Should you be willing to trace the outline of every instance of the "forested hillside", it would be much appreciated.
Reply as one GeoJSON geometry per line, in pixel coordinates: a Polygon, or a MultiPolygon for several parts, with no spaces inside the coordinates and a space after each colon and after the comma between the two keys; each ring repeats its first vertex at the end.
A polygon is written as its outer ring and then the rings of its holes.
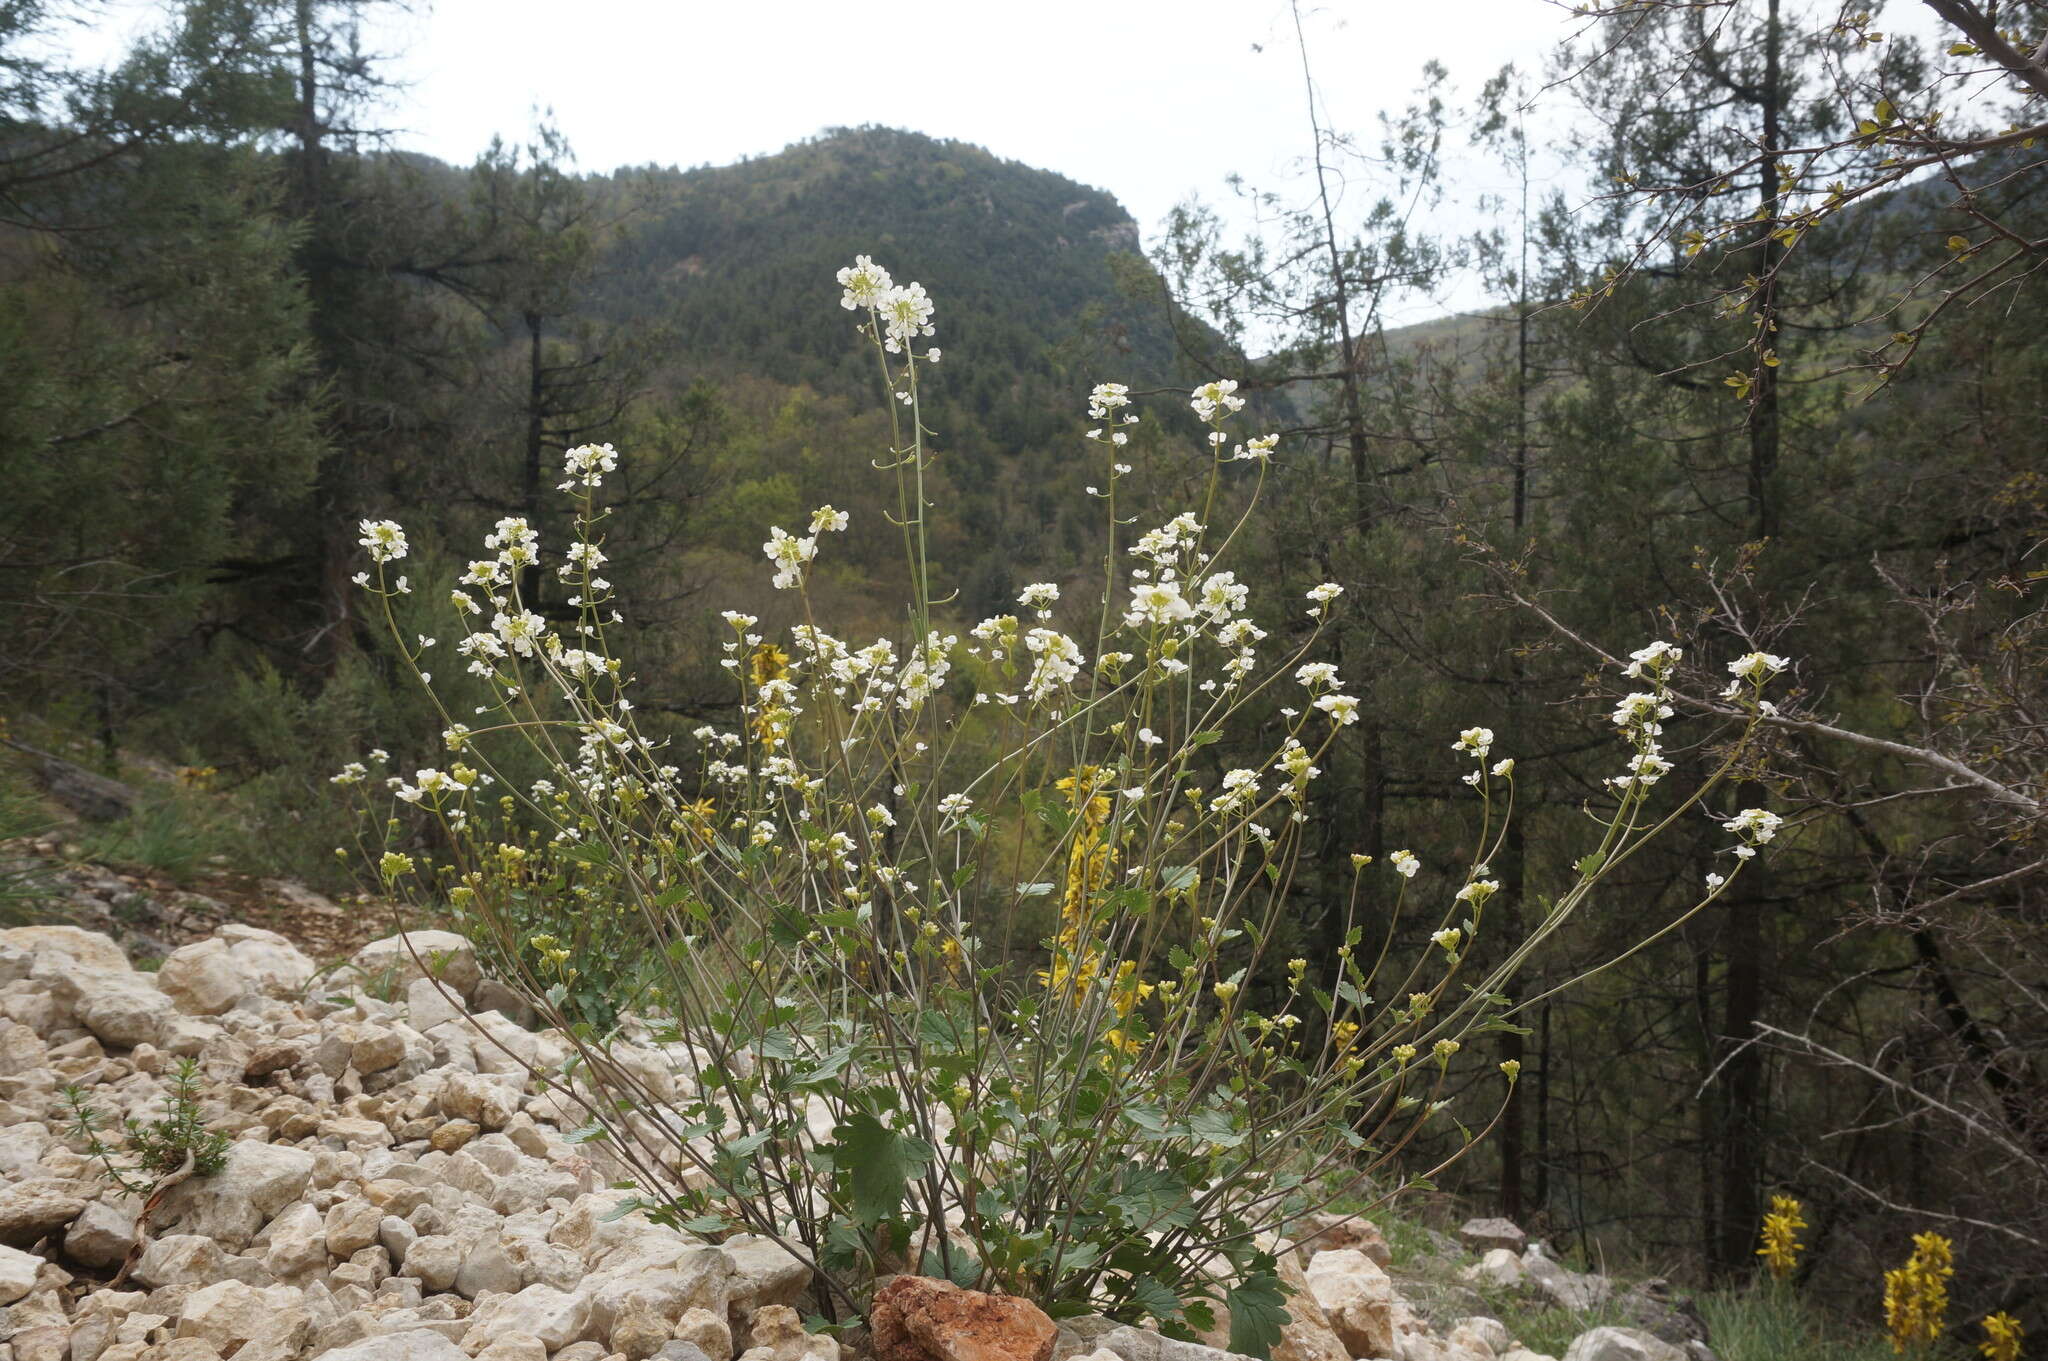
{"type": "MultiPolygon", "coordinates": [[[[1497,1021],[1437,1055],[1452,1124],[1402,1138],[1384,1184],[1422,1177],[1587,1255],[1634,1259],[1692,1281],[1748,1279],[1772,1195],[1796,1196],[1811,1226],[1797,1284],[1831,1308],[1863,1315],[1915,1231],[1955,1239],[1957,1311],[2048,1317],[2048,719],[2048,325],[2048,175],[2033,139],[2048,76],[1959,151],[1906,102],[1940,56],[1748,4],[1709,30],[1685,4],[1593,14],[1570,157],[1598,193],[1544,197],[1506,77],[1466,125],[1418,100],[1370,161],[1320,126],[1309,149],[1374,186],[1361,207],[1302,191],[1245,242],[1193,203],[1150,243],[1109,191],[910,130],[844,128],[733,166],[579,172],[563,134],[545,126],[458,168],[382,148],[366,129],[374,73],[344,59],[349,6],[194,0],[171,30],[104,74],[21,60],[40,7],[0,4],[0,704],[11,739],[114,772],[145,760],[193,771],[145,814],[204,824],[225,855],[343,885],[332,851],[362,829],[329,778],[378,747],[399,773],[447,761],[449,714],[496,701],[455,655],[448,589],[500,517],[524,517],[544,547],[518,586],[549,627],[588,621],[559,554],[576,526],[557,485],[568,449],[609,442],[621,457],[599,504],[638,714],[691,782],[722,764],[698,725],[765,732],[724,667],[735,609],[772,643],[815,617],[843,639],[951,634],[948,740],[997,749],[984,692],[1023,685],[968,649],[1029,583],[1059,585],[1058,623],[1082,635],[1126,605],[1135,537],[1194,507],[1224,530],[1260,496],[1229,550],[1269,651],[1335,667],[1360,705],[1323,748],[1261,953],[1215,997],[1272,1013],[1340,979],[1359,934],[1496,968],[1584,881],[1575,916],[1478,1006],[1497,1021]],[[833,278],[868,254],[937,305],[913,410],[833,278]],[[1524,180],[1478,241],[1430,230],[1445,137],[1467,135],[1524,180]],[[1654,637],[1683,648],[1653,764],[1624,770],[1615,741],[1628,654],[1654,637]],[[392,519],[410,539],[394,643],[357,585],[365,523],[392,519]],[[904,421],[922,423],[929,591],[905,614],[904,421]],[[1389,291],[1481,277],[1486,308],[1401,333],[1378,320],[1389,291]],[[1223,377],[1249,405],[1224,443],[1274,432],[1272,457],[1213,460],[1188,390],[1223,377]],[[819,505],[848,512],[796,594],[770,586],[769,527],[802,533],[819,505]],[[1611,863],[1590,854],[1629,777],[1650,773],[1658,838],[1611,863]],[[1411,849],[1423,859],[1395,888],[1431,902],[1492,882],[1484,922],[1403,914],[1374,885],[1411,849]],[[1512,761],[1513,817],[1480,862],[1474,747],[1512,761]],[[1096,384],[1126,383],[1142,421],[1111,446],[1088,409],[1096,384]],[[1734,881],[1733,823],[1754,806],[1785,822],[1734,881]],[[1746,708],[1730,662],[1783,658],[1767,711],[1746,708]],[[1835,73],[1864,69],[1885,100],[1849,109],[1835,73]],[[414,666],[443,673],[447,713],[411,683],[414,666]],[[1322,582],[1343,588],[1326,620],[1301,603],[1322,582]]],[[[1083,762],[987,796],[979,837],[1049,871],[959,881],[1021,977],[1062,958],[1062,893],[1104,892],[1083,762]]],[[[1299,695],[1273,687],[1244,698],[1239,727],[1191,737],[1192,807],[1297,729],[1299,695]]],[[[573,941],[590,976],[655,988],[593,908],[573,941]]],[[[891,763],[875,829],[924,793],[891,763]]],[[[406,823],[404,854],[444,851],[452,832],[406,823]]],[[[791,661],[746,633],[754,685],[791,661]]]]}

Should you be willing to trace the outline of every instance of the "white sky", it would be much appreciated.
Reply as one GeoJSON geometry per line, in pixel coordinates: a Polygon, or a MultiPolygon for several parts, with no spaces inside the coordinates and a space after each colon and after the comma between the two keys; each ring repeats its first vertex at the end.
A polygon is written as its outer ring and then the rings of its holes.
{"type": "MultiPolygon", "coordinates": [[[[400,145],[464,165],[497,133],[522,138],[537,106],[551,108],[583,167],[720,164],[772,151],[834,125],[882,124],[960,139],[1115,193],[1151,240],[1171,207],[1192,192],[1223,202],[1232,172],[1259,186],[1295,187],[1309,136],[1293,28],[1285,0],[947,0],[907,6],[857,6],[808,0],[439,0],[376,22],[368,45],[396,57],[386,68],[405,84],[386,115],[400,145]]],[[[1328,0],[1305,7],[1312,60],[1332,126],[1370,135],[1380,109],[1402,104],[1429,58],[1447,65],[1461,106],[1506,61],[1537,74],[1549,49],[1569,31],[1570,15],[1545,0],[1328,0]]],[[[1505,174],[1484,155],[1464,153],[1462,135],[1447,226],[1470,228],[1477,194],[1505,188],[1505,174]]],[[[84,50],[115,45],[160,12],[145,0],[120,0],[84,50]]],[[[1405,303],[1400,321],[1440,313],[1461,297],[1405,303]]]]}

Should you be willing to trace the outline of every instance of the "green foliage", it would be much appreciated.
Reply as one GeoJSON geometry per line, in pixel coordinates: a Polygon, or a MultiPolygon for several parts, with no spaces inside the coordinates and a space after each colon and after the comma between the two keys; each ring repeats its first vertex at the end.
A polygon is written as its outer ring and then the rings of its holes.
{"type": "Polygon", "coordinates": [[[74,1086],[64,1088],[61,1094],[70,1111],[72,1132],[86,1144],[90,1155],[101,1163],[105,1175],[125,1192],[147,1196],[168,1179],[192,1175],[211,1176],[223,1169],[231,1140],[225,1132],[207,1130],[201,1116],[199,1102],[199,1071],[196,1059],[182,1059],[169,1076],[169,1114],[147,1125],[131,1118],[125,1124],[125,1142],[119,1151],[104,1140],[104,1119],[87,1100],[82,1090],[74,1086]],[[128,1161],[116,1161],[124,1152],[128,1161]]]}

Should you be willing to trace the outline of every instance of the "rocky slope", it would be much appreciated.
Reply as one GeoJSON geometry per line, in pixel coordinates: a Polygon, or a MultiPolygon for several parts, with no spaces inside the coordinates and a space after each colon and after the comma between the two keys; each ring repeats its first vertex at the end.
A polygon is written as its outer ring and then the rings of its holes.
{"type": "MultiPolygon", "coordinates": [[[[429,930],[373,942],[326,975],[289,939],[261,928],[227,924],[140,972],[110,937],[71,926],[27,926],[0,934],[0,1361],[778,1361],[841,1361],[837,1339],[805,1333],[799,1318],[811,1273],[769,1239],[741,1235],[710,1243],[625,1211],[622,1171],[601,1148],[563,1137],[582,1123],[561,1036],[526,1028],[516,994],[484,975],[463,937],[429,930]],[[204,1123],[232,1139],[218,1173],[184,1178],[143,1202],[111,1185],[70,1126],[68,1087],[113,1122],[160,1120],[172,1106],[169,1076],[184,1059],[196,1064],[204,1123]]],[[[1495,1318],[1424,1311],[1395,1288],[1386,1245],[1367,1224],[1329,1221],[1300,1226],[1306,1240],[1282,1255],[1297,1292],[1277,1361],[1539,1361],[1495,1318]]],[[[1226,1361],[1228,1353],[1094,1318],[1053,1324],[1032,1306],[924,1281],[889,1320],[878,1302],[869,1351],[885,1361],[1226,1361]]],[[[1607,1287],[1565,1270],[1508,1224],[1467,1225],[1473,1280],[1526,1279],[1574,1304],[1607,1287]]],[[[1696,1361],[1701,1355],[1634,1329],[1598,1328],[1573,1343],[1568,1361],[1696,1361]]],[[[649,1043],[629,1052],[638,1074],[657,1093],[691,1081],[692,1055],[649,1043]]]]}

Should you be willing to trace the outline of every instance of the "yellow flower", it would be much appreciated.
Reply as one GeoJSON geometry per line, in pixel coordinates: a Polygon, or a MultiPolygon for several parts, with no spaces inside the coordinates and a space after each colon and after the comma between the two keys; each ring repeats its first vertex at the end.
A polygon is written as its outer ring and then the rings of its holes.
{"type": "Polygon", "coordinates": [[[750,655],[750,670],[753,683],[756,688],[770,681],[781,679],[786,676],[790,657],[775,645],[764,642],[756,647],[750,655]]]}
{"type": "Polygon", "coordinates": [[[1794,1198],[1773,1195],[1771,1202],[1771,1211],[1764,1217],[1761,1236],[1762,1244],[1756,1254],[1762,1256],[1774,1278],[1784,1280],[1796,1269],[1798,1257],[1803,1248],[1797,1237],[1798,1231],[1808,1226],[1802,1217],[1802,1204],[1794,1198]]]}
{"type": "Polygon", "coordinates": [[[1979,1345],[1978,1349],[1988,1361],[2019,1361],[2021,1354],[2021,1341],[2025,1334],[2018,1319],[2007,1313],[2001,1311],[1983,1318],[1982,1325],[1987,1339],[1979,1345]]]}
{"type": "Polygon", "coordinates": [[[1337,1022],[1332,1029],[1332,1038],[1335,1048],[1340,1051],[1348,1050],[1355,1044],[1360,1032],[1359,1023],[1349,1020],[1337,1022]]]}
{"type": "Polygon", "coordinates": [[[1905,1266],[1884,1273],[1884,1303],[1886,1322],[1896,1352],[1904,1352],[1909,1343],[1932,1342],[1941,1337],[1948,1300],[1947,1280],[1954,1275],[1952,1241],[1932,1232],[1914,1236],[1914,1250],[1905,1266]]]}

